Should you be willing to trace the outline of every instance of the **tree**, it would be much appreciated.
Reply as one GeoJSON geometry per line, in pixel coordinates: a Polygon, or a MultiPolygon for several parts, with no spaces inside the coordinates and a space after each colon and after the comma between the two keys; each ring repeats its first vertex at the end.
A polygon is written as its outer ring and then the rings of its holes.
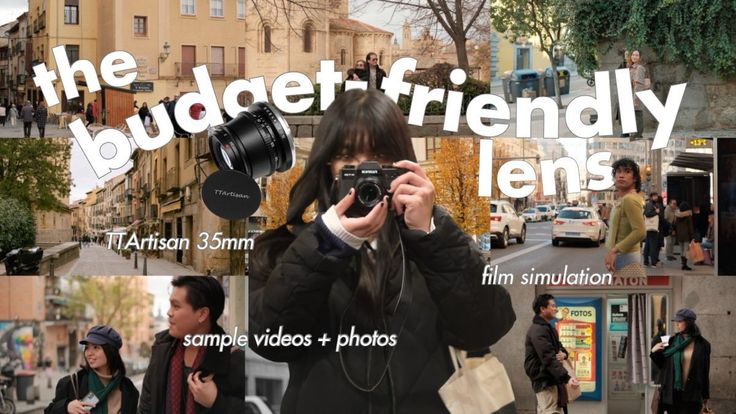
{"type": "Polygon", "coordinates": [[[35,243],[35,227],[34,218],[29,208],[17,200],[9,197],[0,195],[0,259],[12,249],[32,245],[35,243]]]}
{"type": "Polygon", "coordinates": [[[492,25],[508,39],[514,41],[522,37],[535,36],[540,40],[540,50],[547,55],[551,64],[556,99],[558,107],[562,107],[555,54],[555,49],[563,44],[565,16],[564,0],[494,0],[491,6],[492,25]]]}
{"type": "Polygon", "coordinates": [[[0,139],[0,196],[10,196],[16,199],[29,208],[33,207],[40,210],[61,210],[67,207],[62,204],[58,199],[68,196],[71,184],[68,173],[71,148],[67,138],[47,139],[33,138],[35,139],[0,139]]]}
{"type": "Polygon", "coordinates": [[[261,207],[267,219],[266,228],[270,229],[279,227],[285,223],[289,200],[289,194],[294,184],[303,171],[303,167],[298,163],[292,168],[284,173],[271,176],[268,180],[266,191],[267,196],[261,207]]]}
{"type": "Polygon", "coordinates": [[[473,139],[441,138],[439,142],[439,148],[434,153],[434,164],[428,172],[435,188],[436,203],[446,208],[460,228],[467,233],[476,235],[488,232],[490,224],[489,199],[478,195],[479,151],[478,145],[473,139]]]}
{"type": "Polygon", "coordinates": [[[109,276],[105,277],[73,277],[72,290],[68,296],[69,300],[66,310],[67,316],[78,318],[84,316],[86,309],[90,309],[93,315],[92,320],[96,324],[113,326],[124,337],[130,337],[133,331],[139,322],[135,318],[137,308],[150,304],[151,297],[139,282],[138,277],[128,276],[109,276]]]}
{"type": "Polygon", "coordinates": [[[398,10],[405,10],[411,13],[409,22],[412,27],[432,27],[438,25],[442,28],[455,46],[458,62],[458,67],[462,68],[466,73],[470,73],[470,65],[466,43],[468,39],[476,37],[485,38],[489,30],[487,23],[489,19],[489,9],[487,0],[366,0],[362,2],[361,7],[372,7],[377,1],[394,7],[398,10]]]}

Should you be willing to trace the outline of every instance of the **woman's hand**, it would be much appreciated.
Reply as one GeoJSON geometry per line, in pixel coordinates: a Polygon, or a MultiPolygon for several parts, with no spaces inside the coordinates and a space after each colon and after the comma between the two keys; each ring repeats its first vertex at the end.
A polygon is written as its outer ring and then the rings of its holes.
{"type": "Polygon", "coordinates": [[[374,206],[372,210],[364,217],[348,217],[344,215],[355,200],[355,190],[353,187],[346,196],[335,205],[335,211],[344,229],[355,236],[363,238],[369,238],[376,234],[382,227],[387,216],[388,208],[387,196],[382,201],[374,206]]]}
{"type": "Polygon", "coordinates": [[[653,353],[663,350],[665,347],[663,342],[658,342],[651,350],[652,354],[653,353]]]}
{"type": "Polygon", "coordinates": [[[606,269],[610,271],[611,272],[615,272],[615,261],[617,253],[616,249],[610,249],[605,258],[605,261],[606,269]]]}
{"type": "Polygon", "coordinates": [[[417,164],[410,161],[405,160],[394,163],[394,166],[409,170],[392,181],[389,191],[392,195],[392,202],[394,210],[398,216],[404,214],[404,221],[409,229],[420,230],[429,233],[433,209],[435,194],[435,190],[433,185],[421,167],[417,164]]]}
{"type": "Polygon", "coordinates": [[[72,400],[67,406],[67,414],[87,414],[91,411],[85,410],[85,407],[93,408],[94,405],[87,403],[85,403],[80,400],[72,400]]]}

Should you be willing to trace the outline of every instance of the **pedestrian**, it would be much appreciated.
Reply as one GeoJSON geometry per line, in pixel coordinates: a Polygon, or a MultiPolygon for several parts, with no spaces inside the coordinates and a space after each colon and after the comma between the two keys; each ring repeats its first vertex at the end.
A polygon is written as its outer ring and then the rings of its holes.
{"type": "Polygon", "coordinates": [[[139,112],[139,108],[137,104],[137,100],[134,100],[133,105],[133,113],[136,114],[139,112]]]}
{"type": "Polygon", "coordinates": [[[148,107],[147,102],[143,102],[142,106],[140,108],[137,112],[143,123],[147,131],[150,125],[151,117],[150,111],[148,107]]]}
{"type": "Polygon", "coordinates": [[[676,219],[676,214],[678,211],[677,202],[675,198],[670,198],[664,214],[664,219],[668,224],[669,230],[667,233],[667,238],[665,246],[665,254],[668,261],[675,261],[674,252],[674,246],[677,244],[675,223],[676,219]]]}
{"type": "Polygon", "coordinates": [[[48,116],[48,111],[45,101],[40,101],[37,106],[34,116],[39,132],[39,137],[44,139],[45,135],[45,128],[48,116]]]}
{"type": "Polygon", "coordinates": [[[635,118],[637,129],[636,133],[629,135],[634,138],[641,138],[644,130],[643,119],[643,108],[639,98],[637,97],[636,93],[647,89],[647,79],[648,77],[646,67],[641,62],[640,52],[637,50],[633,50],[630,55],[631,61],[631,65],[629,69],[634,102],[635,118]]]}
{"type": "Polygon", "coordinates": [[[30,101],[26,101],[26,103],[21,110],[20,116],[23,122],[24,126],[24,137],[29,138],[31,134],[31,129],[34,118],[34,110],[32,105],[30,101]]]}
{"type": "Polygon", "coordinates": [[[247,413],[245,402],[245,356],[243,351],[227,347],[221,348],[216,344],[197,346],[186,342],[185,338],[226,335],[217,322],[224,310],[225,300],[224,290],[216,278],[208,276],[180,276],[171,280],[170,307],[168,311],[169,328],[156,334],[149,363],[143,381],[138,414],[247,413]]]}
{"type": "Polygon", "coordinates": [[[86,127],[88,127],[95,121],[94,116],[93,106],[92,103],[88,103],[87,106],[85,114],[86,120],[87,122],[86,127]]]}
{"type": "MultiPolygon", "coordinates": [[[[615,182],[615,187],[618,198],[614,204],[609,230],[606,240],[606,246],[609,250],[605,258],[605,265],[608,270],[615,273],[621,271],[627,266],[634,263],[640,267],[639,250],[640,243],[646,235],[643,212],[643,200],[640,194],[641,188],[641,179],[639,166],[632,159],[622,158],[613,163],[612,171],[615,182]]],[[[636,269],[632,266],[633,271],[640,275],[645,275],[642,269],[636,269]]]]}
{"type": "Polygon", "coordinates": [[[659,219],[660,209],[657,201],[659,196],[657,192],[652,192],[649,199],[646,204],[644,209],[646,236],[643,253],[644,259],[644,266],[649,267],[656,267],[659,263],[659,219]]]}
{"type": "Polygon", "coordinates": [[[365,70],[358,73],[361,80],[368,82],[368,88],[377,89],[381,87],[382,80],[386,75],[385,71],[379,66],[378,61],[378,57],[375,52],[371,52],[367,54],[366,59],[368,66],[365,70]]]}
{"type": "Polygon", "coordinates": [[[5,125],[7,113],[7,106],[5,105],[0,105],[0,122],[4,128],[5,125]]]}
{"type": "Polygon", "coordinates": [[[123,344],[120,336],[112,327],[105,325],[98,325],[91,328],[80,344],[84,346],[84,354],[85,364],[83,368],[68,376],[64,377],[58,382],[54,399],[43,412],[47,414],[74,414],[103,413],[135,414],[137,409],[139,393],[132,381],[127,377],[125,365],[120,355],[120,350],[123,344]],[[89,394],[93,394],[96,403],[87,402],[89,394]]]}
{"type": "Polygon", "coordinates": [[[99,123],[100,122],[98,116],[98,108],[97,99],[95,99],[92,104],[92,115],[95,123],[99,123]]]}
{"type": "Polygon", "coordinates": [[[540,294],[534,301],[532,306],[535,314],[526,335],[525,344],[525,358],[524,365],[525,371],[532,383],[532,387],[536,395],[536,414],[554,414],[567,413],[567,393],[565,385],[579,386],[578,380],[569,374],[562,361],[568,359],[568,352],[561,343],[555,328],[549,323],[556,318],[557,310],[554,296],[547,294],[540,294]]]}
{"type": "Polygon", "coordinates": [[[664,342],[660,336],[651,349],[650,358],[659,370],[656,382],[660,384],[657,414],[696,414],[708,412],[709,390],[710,358],[711,344],[703,337],[699,328],[695,322],[697,318],[696,313],[690,309],[684,308],[677,311],[673,319],[677,333],[664,342]]]}
{"type": "Polygon", "coordinates": [[[10,119],[11,127],[15,127],[17,120],[19,117],[19,112],[14,103],[11,103],[9,108],[8,115],[10,119]]]}
{"type": "Polygon", "coordinates": [[[345,92],[346,84],[347,80],[354,81],[360,81],[360,74],[364,71],[366,66],[366,62],[362,59],[356,61],[354,67],[348,70],[346,79],[341,86],[341,92],[345,92]]]}
{"type": "Polygon", "coordinates": [[[680,203],[676,217],[675,225],[677,242],[679,243],[681,250],[681,261],[682,265],[681,269],[688,271],[693,270],[687,264],[689,248],[690,242],[694,240],[693,213],[690,206],[687,202],[684,201],[680,203]]]}
{"type": "Polygon", "coordinates": [[[381,92],[371,88],[367,90],[353,89],[339,95],[325,112],[305,169],[292,187],[284,225],[261,235],[252,257],[250,272],[250,335],[282,331],[297,335],[336,337],[342,332],[378,333],[395,336],[395,343],[386,347],[385,342],[330,350],[322,347],[248,345],[266,359],[289,362],[290,375],[280,412],[285,413],[390,412],[431,414],[448,412],[437,392],[453,372],[447,345],[463,350],[480,350],[481,354],[508,332],[516,318],[507,290],[501,285],[480,285],[479,277],[486,264],[480,251],[442,208],[434,204],[434,187],[415,157],[407,124],[398,105],[381,92]],[[338,197],[333,182],[345,165],[357,165],[369,159],[408,170],[393,180],[386,190],[394,196],[376,203],[369,213],[348,211],[351,205],[359,203],[354,190],[338,197]],[[306,224],[301,216],[315,205],[316,219],[306,224]]]}
{"type": "Polygon", "coordinates": [[[600,213],[602,221],[608,226],[609,224],[609,215],[610,213],[609,208],[606,203],[601,204],[601,209],[600,213]]]}

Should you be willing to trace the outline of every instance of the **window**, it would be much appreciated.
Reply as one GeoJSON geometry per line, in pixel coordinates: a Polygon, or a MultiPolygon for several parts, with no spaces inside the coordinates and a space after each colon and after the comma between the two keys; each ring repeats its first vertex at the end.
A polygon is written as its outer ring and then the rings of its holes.
{"type": "Polygon", "coordinates": [[[238,76],[240,77],[244,77],[245,75],[245,48],[243,47],[239,47],[238,50],[238,76]]]}
{"type": "Polygon", "coordinates": [[[223,0],[210,0],[210,16],[215,17],[223,17],[224,15],[224,9],[223,0]]]}
{"type": "Polygon", "coordinates": [[[314,30],[313,25],[310,21],[304,25],[303,34],[303,53],[313,53],[313,34],[314,30]]]}
{"type": "Polygon", "coordinates": [[[271,26],[267,25],[266,24],[263,28],[263,49],[264,53],[271,53],[271,26]]]}
{"type": "Polygon", "coordinates": [[[193,76],[193,67],[195,66],[196,58],[196,46],[182,45],[182,55],[181,70],[180,75],[185,76],[193,76]]]}
{"type": "Polygon", "coordinates": [[[236,7],[236,14],[237,18],[242,19],[246,18],[245,17],[245,0],[237,0],[236,7]]]}
{"type": "Polygon", "coordinates": [[[212,61],[211,70],[212,75],[220,75],[220,76],[224,75],[224,47],[218,47],[212,46],[211,51],[212,61]]]}
{"type": "Polygon", "coordinates": [[[340,54],[340,65],[344,66],[346,61],[346,51],[345,49],[341,49],[340,54]]]}
{"type": "Polygon", "coordinates": [[[64,24],[79,24],[79,20],[78,7],[77,5],[64,5],[64,24]]]}
{"type": "Polygon", "coordinates": [[[195,0],[180,0],[180,13],[183,15],[195,15],[195,0]]]}
{"type": "Polygon", "coordinates": [[[134,16],[133,23],[133,31],[134,35],[139,36],[147,36],[147,17],[143,16],[134,16]]]}
{"type": "Polygon", "coordinates": [[[380,51],[379,54],[378,58],[379,60],[379,66],[383,66],[384,62],[384,51],[380,51]]]}
{"type": "Polygon", "coordinates": [[[78,60],[79,60],[79,45],[72,45],[66,44],[65,48],[70,65],[78,60]]]}
{"type": "Polygon", "coordinates": [[[426,138],[426,160],[433,160],[437,151],[439,150],[440,146],[440,138],[436,137],[432,137],[430,138],[426,138]]]}

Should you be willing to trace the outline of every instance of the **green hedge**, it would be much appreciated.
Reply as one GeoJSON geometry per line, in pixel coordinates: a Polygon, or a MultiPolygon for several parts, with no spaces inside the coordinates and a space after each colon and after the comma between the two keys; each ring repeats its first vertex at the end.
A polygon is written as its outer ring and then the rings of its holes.
{"type": "Polygon", "coordinates": [[[0,256],[4,257],[10,250],[17,248],[30,246],[35,243],[35,223],[32,212],[22,203],[14,198],[0,197],[0,256]]]}

